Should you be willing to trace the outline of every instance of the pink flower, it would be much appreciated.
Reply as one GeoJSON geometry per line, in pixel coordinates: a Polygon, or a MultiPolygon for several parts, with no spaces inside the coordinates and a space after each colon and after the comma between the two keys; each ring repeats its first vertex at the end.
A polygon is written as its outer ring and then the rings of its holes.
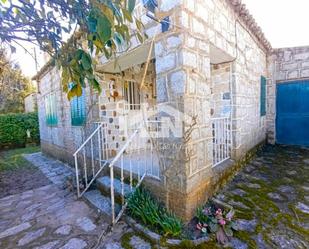
{"type": "Polygon", "coordinates": [[[226,223],[227,222],[223,219],[220,219],[219,222],[220,225],[224,226],[226,223]]]}
{"type": "Polygon", "coordinates": [[[199,222],[196,226],[197,229],[200,230],[203,228],[202,224],[200,223],[199,222]]]}
{"type": "Polygon", "coordinates": [[[219,209],[217,209],[215,214],[218,215],[222,215],[222,211],[219,207],[219,209]]]}

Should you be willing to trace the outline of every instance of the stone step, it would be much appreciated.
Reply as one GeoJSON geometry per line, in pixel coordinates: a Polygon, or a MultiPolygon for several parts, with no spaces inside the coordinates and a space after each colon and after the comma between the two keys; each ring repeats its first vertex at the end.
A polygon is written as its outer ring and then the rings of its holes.
{"type": "MultiPolygon", "coordinates": [[[[112,211],[111,210],[111,202],[110,198],[103,195],[102,194],[99,190],[91,190],[89,191],[85,192],[83,196],[86,201],[99,212],[103,214],[103,218],[108,222],[111,222],[112,211]]],[[[116,202],[115,205],[115,210],[116,212],[115,217],[120,212],[121,208],[116,202]]]]}
{"type": "MultiPolygon", "coordinates": [[[[106,196],[110,196],[110,192],[111,180],[109,176],[105,176],[101,177],[96,180],[97,188],[97,189],[101,191],[102,194],[106,196]]],[[[117,203],[121,203],[122,199],[122,187],[120,179],[114,178],[114,186],[115,200],[117,203]]],[[[129,184],[124,183],[123,187],[124,191],[124,196],[126,196],[135,190],[134,186],[133,188],[132,186],[132,191],[129,184]]]]}

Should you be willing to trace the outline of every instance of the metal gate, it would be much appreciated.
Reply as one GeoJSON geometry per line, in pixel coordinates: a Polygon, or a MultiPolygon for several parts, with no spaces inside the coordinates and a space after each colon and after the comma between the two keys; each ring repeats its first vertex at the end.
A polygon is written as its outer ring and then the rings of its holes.
{"type": "Polygon", "coordinates": [[[299,145],[305,146],[309,146],[309,80],[304,81],[298,81],[282,83],[277,84],[277,93],[276,108],[277,112],[276,121],[276,142],[280,144],[299,145]]]}

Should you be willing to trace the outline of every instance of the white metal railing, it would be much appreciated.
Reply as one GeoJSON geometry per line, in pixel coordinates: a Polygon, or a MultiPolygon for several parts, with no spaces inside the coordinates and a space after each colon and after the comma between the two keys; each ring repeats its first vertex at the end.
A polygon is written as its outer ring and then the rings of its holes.
{"type": "Polygon", "coordinates": [[[73,155],[75,164],[76,178],[77,194],[80,198],[88,189],[95,180],[97,176],[101,173],[104,167],[106,166],[109,155],[108,151],[106,149],[106,144],[107,124],[105,123],[97,123],[98,126],[79,148],[76,151],[73,155]]]}
{"type": "Polygon", "coordinates": [[[114,159],[109,163],[111,184],[110,190],[111,192],[111,199],[112,221],[113,224],[117,223],[121,217],[127,205],[127,203],[124,197],[125,195],[124,191],[125,171],[132,192],[134,188],[138,188],[146,176],[149,176],[160,180],[159,162],[159,158],[154,147],[155,143],[154,141],[156,137],[152,136],[151,132],[155,129],[160,129],[158,121],[147,121],[146,123],[141,125],[139,128],[134,130],[130,137],[114,159]],[[122,199],[121,208],[118,214],[115,209],[114,176],[114,170],[116,169],[120,170],[121,192],[122,199]],[[133,183],[134,178],[136,180],[134,184],[133,183]]]}
{"type": "Polygon", "coordinates": [[[218,118],[212,118],[212,123],[213,145],[213,167],[221,163],[230,158],[231,152],[231,121],[229,117],[222,117],[218,118]]]}
{"type": "Polygon", "coordinates": [[[112,218],[113,225],[119,220],[127,205],[125,198],[125,178],[127,178],[127,182],[130,186],[131,191],[139,187],[146,175],[160,180],[159,159],[155,149],[157,132],[162,129],[159,121],[145,121],[142,125],[129,131],[129,137],[117,152],[117,154],[113,153],[109,143],[111,140],[108,130],[108,124],[97,122],[97,127],[94,131],[78,149],[73,155],[75,163],[77,190],[78,198],[84,194],[106,166],[110,168],[110,191],[112,218]],[[122,203],[119,214],[115,208],[115,194],[114,190],[115,170],[118,170],[120,175],[122,203]]]}

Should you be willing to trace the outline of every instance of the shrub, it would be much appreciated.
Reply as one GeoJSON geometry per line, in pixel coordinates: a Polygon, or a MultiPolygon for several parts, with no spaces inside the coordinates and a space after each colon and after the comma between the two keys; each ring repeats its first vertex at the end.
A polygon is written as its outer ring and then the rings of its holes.
{"type": "Polygon", "coordinates": [[[157,231],[165,236],[170,236],[177,237],[181,235],[182,231],[183,225],[180,219],[170,212],[165,209],[148,191],[141,187],[128,197],[128,211],[131,216],[137,219],[147,226],[151,229],[157,231]]]}
{"type": "Polygon", "coordinates": [[[11,148],[24,146],[28,143],[34,143],[38,144],[40,139],[39,136],[39,128],[38,117],[37,113],[18,113],[14,114],[13,113],[9,114],[4,114],[0,115],[0,148],[11,148]],[[27,138],[27,130],[31,131],[30,132],[30,138],[27,138]]]}

